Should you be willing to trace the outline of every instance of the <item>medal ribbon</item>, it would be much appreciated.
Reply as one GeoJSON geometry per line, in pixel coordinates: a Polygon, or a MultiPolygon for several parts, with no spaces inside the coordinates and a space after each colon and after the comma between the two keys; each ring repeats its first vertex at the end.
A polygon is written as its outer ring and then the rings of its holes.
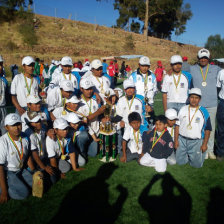
{"type": "MultiPolygon", "coordinates": [[[[64,72],[62,72],[64,79],[67,80],[66,76],[64,72]]],[[[71,82],[71,72],[69,75],[69,79],[71,82]]]]}
{"type": "Polygon", "coordinates": [[[171,137],[173,137],[174,133],[174,125],[171,130],[171,137]]]}
{"type": "Polygon", "coordinates": [[[76,133],[75,131],[73,136],[72,140],[73,138],[73,144],[75,142],[76,134],[76,133]]]}
{"type": "Polygon", "coordinates": [[[9,133],[7,133],[10,140],[13,144],[16,149],[17,152],[19,156],[20,161],[22,161],[23,155],[23,150],[24,152],[23,148],[22,139],[20,136],[19,140],[21,145],[21,150],[22,150],[21,154],[20,151],[17,146],[13,139],[12,138],[9,133]]]}
{"type": "Polygon", "coordinates": [[[90,106],[88,103],[85,97],[84,96],[84,95],[81,96],[82,98],[86,103],[89,109],[89,114],[91,114],[92,100],[91,98],[90,101],[90,106]]]}
{"type": "Polygon", "coordinates": [[[192,121],[199,108],[199,106],[198,106],[193,115],[191,119],[190,118],[190,104],[188,108],[189,124],[187,125],[191,126],[192,121]]]}
{"type": "MultiPolygon", "coordinates": [[[[58,137],[57,136],[57,141],[59,146],[62,153],[63,156],[64,154],[64,147],[62,147],[61,143],[58,137]]],[[[62,141],[64,145],[64,141],[62,139],[62,141]]]]}
{"type": "Polygon", "coordinates": [[[129,110],[129,112],[133,103],[134,98],[134,94],[131,101],[131,104],[129,106],[129,102],[126,96],[126,100],[128,105],[129,110]]]}
{"type": "Polygon", "coordinates": [[[137,150],[139,150],[139,145],[138,147],[139,139],[139,133],[140,131],[138,129],[137,134],[137,138],[134,131],[133,129],[133,131],[134,139],[136,143],[137,146],[137,150]]]}
{"type": "Polygon", "coordinates": [[[173,76],[174,83],[176,87],[177,90],[180,80],[181,76],[181,72],[179,76],[178,74],[179,78],[178,76],[178,80],[177,83],[175,78],[173,73],[172,77],[173,76]]]}
{"type": "Polygon", "coordinates": [[[152,147],[150,151],[151,152],[155,146],[162,137],[167,130],[168,129],[164,129],[157,139],[158,140],[155,140],[156,134],[156,129],[155,127],[154,133],[152,147]]]}
{"type": "Polygon", "coordinates": [[[39,141],[38,135],[35,133],[34,133],[36,137],[38,140],[39,147],[40,149],[40,153],[39,154],[41,155],[43,150],[42,147],[42,143],[40,139],[39,141]]]}
{"type": "Polygon", "coordinates": [[[103,81],[102,79],[102,84],[99,79],[99,78],[95,76],[95,77],[100,84],[101,92],[103,91],[103,81]]]}
{"type": "Polygon", "coordinates": [[[29,96],[30,95],[31,89],[31,87],[33,83],[33,77],[31,78],[31,82],[29,87],[28,84],[25,74],[24,76],[26,88],[28,92],[29,96]]]}
{"type": "Polygon", "coordinates": [[[209,63],[207,66],[205,76],[203,73],[203,69],[202,69],[200,65],[200,68],[201,74],[204,82],[205,81],[206,81],[209,68],[209,63]]]}
{"type": "Polygon", "coordinates": [[[63,92],[59,92],[61,93],[61,97],[62,105],[65,111],[66,98],[63,98],[62,93],[63,92]]]}

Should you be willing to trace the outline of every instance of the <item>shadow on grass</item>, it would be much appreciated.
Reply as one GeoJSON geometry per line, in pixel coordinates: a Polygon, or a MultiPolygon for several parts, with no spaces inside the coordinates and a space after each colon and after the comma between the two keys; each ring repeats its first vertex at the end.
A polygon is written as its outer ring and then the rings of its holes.
{"type": "Polygon", "coordinates": [[[168,172],[163,175],[158,175],[160,174],[155,175],[147,186],[143,190],[139,198],[139,202],[143,209],[147,211],[149,216],[149,224],[160,223],[169,223],[186,224],[190,223],[190,215],[192,204],[192,200],[189,194],[168,172]],[[161,187],[162,187],[163,194],[158,196],[156,195],[150,195],[150,191],[152,187],[159,179],[162,179],[161,187]],[[175,187],[178,193],[176,195],[174,192],[175,187]]]}
{"type": "Polygon", "coordinates": [[[207,210],[207,224],[219,224],[224,223],[223,217],[224,213],[224,191],[217,187],[212,189],[211,188],[210,195],[210,202],[208,203],[207,210]]]}
{"type": "Polygon", "coordinates": [[[63,223],[95,223],[110,224],[114,223],[120,214],[124,203],[128,195],[127,189],[120,185],[117,186],[117,189],[120,193],[115,203],[112,205],[109,204],[109,186],[106,182],[118,167],[112,163],[108,163],[101,166],[98,171],[95,177],[88,178],[75,186],[72,190],[70,190],[64,199],[57,213],[50,223],[57,223],[61,221],[63,223]]]}

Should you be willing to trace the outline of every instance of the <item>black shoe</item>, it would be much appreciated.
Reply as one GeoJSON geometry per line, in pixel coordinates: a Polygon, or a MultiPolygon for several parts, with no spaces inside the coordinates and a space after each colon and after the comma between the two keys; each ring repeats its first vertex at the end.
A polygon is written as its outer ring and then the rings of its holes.
{"type": "Polygon", "coordinates": [[[224,159],[224,157],[222,156],[216,156],[216,160],[219,161],[223,161],[224,159]]]}

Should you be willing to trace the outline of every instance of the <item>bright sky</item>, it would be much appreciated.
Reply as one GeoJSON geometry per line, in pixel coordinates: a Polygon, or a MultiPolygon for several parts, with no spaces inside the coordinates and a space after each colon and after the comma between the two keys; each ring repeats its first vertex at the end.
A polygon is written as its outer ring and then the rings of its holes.
{"type": "MultiPolygon", "coordinates": [[[[116,25],[116,20],[119,16],[118,11],[113,9],[113,0],[102,0],[100,3],[95,0],[34,0],[34,6],[35,13],[45,15],[51,16],[55,16],[55,11],[57,17],[68,18],[71,13],[71,19],[90,23],[108,26],[116,25]]],[[[172,35],[172,40],[180,42],[194,44],[192,45],[202,46],[206,43],[207,39],[210,35],[220,34],[223,39],[224,37],[224,31],[223,27],[224,15],[223,11],[224,7],[224,0],[184,0],[185,3],[190,3],[193,15],[191,19],[187,24],[187,28],[185,33],[179,36],[172,35]]]]}

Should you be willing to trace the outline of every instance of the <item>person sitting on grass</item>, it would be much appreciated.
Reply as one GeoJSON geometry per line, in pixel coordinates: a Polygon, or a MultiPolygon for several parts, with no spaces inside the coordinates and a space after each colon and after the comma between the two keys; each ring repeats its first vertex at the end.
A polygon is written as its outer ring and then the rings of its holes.
{"type": "MultiPolygon", "coordinates": [[[[167,129],[171,136],[174,142],[175,129],[176,127],[176,122],[178,118],[177,115],[177,111],[175,109],[169,108],[171,109],[167,109],[165,113],[165,117],[167,118],[167,129]]],[[[167,163],[171,165],[175,165],[176,163],[176,154],[175,149],[172,154],[167,158],[167,163]]]]}
{"type": "Polygon", "coordinates": [[[181,165],[189,163],[193,167],[199,168],[203,166],[203,163],[206,155],[206,151],[208,146],[208,142],[212,128],[209,114],[206,108],[199,105],[201,98],[202,94],[200,88],[192,88],[189,92],[189,105],[183,106],[180,110],[178,114],[179,124],[176,129],[175,138],[176,158],[177,164],[181,165]]]}
{"type": "Polygon", "coordinates": [[[145,126],[141,125],[141,117],[139,113],[137,112],[131,112],[128,117],[130,127],[129,125],[125,130],[123,137],[122,147],[122,151],[120,159],[121,162],[128,162],[132,160],[139,160],[140,156],[142,152],[142,135],[145,130],[146,132],[146,130],[145,126]]]}
{"type": "Polygon", "coordinates": [[[27,198],[31,192],[32,184],[32,174],[26,169],[28,164],[29,166],[32,162],[29,155],[29,142],[27,138],[22,132],[22,125],[21,119],[19,115],[14,113],[6,115],[5,122],[5,127],[7,131],[4,135],[0,137],[0,203],[4,203],[8,201],[9,197],[13,199],[21,200],[27,198]]]}
{"type": "MultiPolygon", "coordinates": [[[[75,150],[71,138],[67,138],[69,125],[66,120],[62,118],[59,118],[54,121],[53,126],[56,135],[56,139],[52,140],[49,136],[47,136],[46,141],[46,148],[48,156],[50,160],[50,164],[58,175],[60,174],[61,178],[64,178],[66,173],[71,169],[71,165],[74,171],[79,171],[79,170],[75,161],[75,150]]],[[[78,164],[81,165],[83,164],[78,164]]]]}
{"type": "Polygon", "coordinates": [[[167,163],[167,158],[172,154],[174,145],[173,140],[170,134],[167,130],[167,119],[164,115],[160,115],[155,118],[155,127],[152,131],[148,133],[146,132],[144,133],[142,138],[143,144],[143,148],[141,156],[139,161],[140,165],[151,167],[154,167],[157,172],[164,172],[166,171],[167,163]]]}

